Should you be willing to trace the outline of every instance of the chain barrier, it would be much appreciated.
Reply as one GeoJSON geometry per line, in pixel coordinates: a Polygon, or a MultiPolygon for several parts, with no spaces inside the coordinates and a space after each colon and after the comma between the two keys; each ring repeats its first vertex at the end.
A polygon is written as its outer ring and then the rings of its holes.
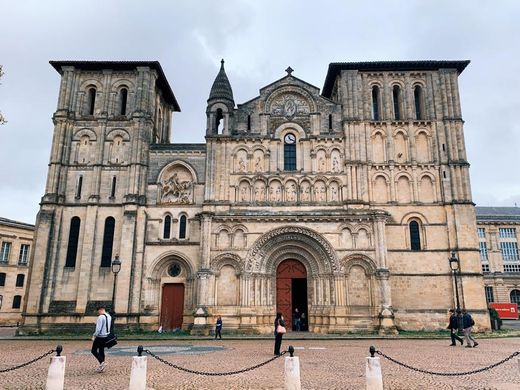
{"type": "Polygon", "coordinates": [[[515,352],[509,356],[502,360],[498,362],[485,367],[469,371],[461,372],[453,372],[447,373],[431,371],[410,366],[410,365],[401,362],[385,354],[380,351],[376,350],[375,352],[388,360],[403,367],[407,368],[414,371],[432,375],[445,376],[459,376],[470,375],[493,369],[494,368],[510,360],[514,357],[520,355],[520,352],[515,352]]]}
{"type": "Polygon", "coordinates": [[[248,372],[263,366],[279,358],[288,351],[283,351],[280,355],[276,355],[268,360],[251,367],[235,371],[225,372],[207,372],[195,370],[190,369],[178,366],[162,358],[157,355],[146,349],[147,350],[142,350],[157,360],[169,366],[185,372],[198,375],[213,376],[225,376],[238,374],[248,372]]]}
{"type": "Polygon", "coordinates": [[[17,369],[22,368],[31,364],[46,357],[47,356],[58,351],[53,349],[36,358],[25,363],[20,364],[16,366],[4,369],[0,369],[0,373],[3,373],[16,370],[17,369]]]}

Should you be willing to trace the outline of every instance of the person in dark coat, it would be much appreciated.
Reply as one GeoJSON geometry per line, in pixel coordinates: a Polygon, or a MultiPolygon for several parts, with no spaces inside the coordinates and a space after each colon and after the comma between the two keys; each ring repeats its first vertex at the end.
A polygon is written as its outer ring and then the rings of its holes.
{"type": "Polygon", "coordinates": [[[471,315],[465,310],[463,310],[462,323],[463,321],[464,334],[466,341],[466,347],[468,348],[475,347],[479,346],[475,339],[471,336],[472,328],[475,323],[471,315]],[[470,343],[473,342],[473,345],[470,343]]]}
{"type": "Polygon", "coordinates": [[[280,355],[280,351],[282,340],[283,334],[285,333],[279,333],[278,331],[278,327],[279,325],[285,328],[285,324],[282,313],[278,312],[276,316],[276,318],[274,322],[274,334],[275,338],[274,355],[280,355]]]}
{"type": "Polygon", "coordinates": [[[218,316],[216,323],[215,330],[215,340],[216,340],[218,335],[219,339],[222,339],[221,330],[222,332],[222,325],[223,325],[222,321],[221,316],[218,316]]]}
{"type": "Polygon", "coordinates": [[[458,320],[459,320],[457,315],[453,309],[450,309],[450,313],[449,323],[447,328],[451,330],[450,331],[451,342],[450,346],[456,346],[456,340],[458,340],[462,346],[463,344],[463,339],[461,338],[457,335],[458,327],[458,320]]]}

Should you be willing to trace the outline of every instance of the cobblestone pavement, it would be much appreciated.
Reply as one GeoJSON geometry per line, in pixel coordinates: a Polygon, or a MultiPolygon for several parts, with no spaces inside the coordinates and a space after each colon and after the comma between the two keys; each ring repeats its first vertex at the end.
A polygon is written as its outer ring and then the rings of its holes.
{"type": "MultiPolygon", "coordinates": [[[[368,353],[368,347],[372,344],[388,355],[411,365],[427,369],[446,372],[471,370],[499,361],[516,351],[520,351],[520,338],[480,340],[478,348],[450,347],[448,340],[291,340],[290,343],[296,347],[296,356],[300,356],[302,385],[304,389],[365,389],[365,358],[368,353]]],[[[211,340],[191,341],[164,340],[151,342],[142,342],[145,346],[160,345],[171,345],[182,351],[182,346],[224,346],[224,349],[194,354],[166,354],[161,356],[169,361],[187,368],[217,372],[236,370],[257,364],[272,357],[273,342],[265,340],[211,340]]],[[[152,358],[148,358],[148,385],[150,389],[276,389],[283,388],[284,357],[251,372],[223,377],[211,377],[188,374],[169,367],[152,358]]],[[[520,389],[520,361],[514,359],[490,371],[463,377],[446,377],[432,376],[414,372],[381,359],[385,389],[520,389]]],[[[101,374],[94,372],[96,361],[85,353],[91,348],[88,341],[63,341],[63,347],[67,360],[65,382],[65,389],[124,389],[128,387],[131,364],[131,356],[117,356],[108,354],[106,371],[101,374]]],[[[55,347],[56,341],[12,340],[1,340],[0,345],[0,369],[27,361],[55,347]]],[[[44,389],[49,358],[22,369],[0,374],[0,389],[44,389]]],[[[120,341],[119,346],[126,348],[134,348],[140,343],[133,341],[120,341]]],[[[284,341],[282,348],[287,348],[289,343],[284,341]]]]}

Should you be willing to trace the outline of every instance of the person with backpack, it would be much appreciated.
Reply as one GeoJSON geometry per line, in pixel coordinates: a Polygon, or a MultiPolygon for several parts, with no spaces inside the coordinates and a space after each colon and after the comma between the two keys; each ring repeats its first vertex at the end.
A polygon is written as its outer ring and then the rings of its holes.
{"type": "Polygon", "coordinates": [[[463,313],[463,317],[462,318],[464,334],[466,341],[466,347],[468,348],[475,347],[479,346],[475,339],[471,336],[472,327],[473,327],[475,323],[471,315],[464,309],[462,313],[463,313]],[[473,343],[473,346],[470,341],[470,339],[473,343]]]}
{"type": "Polygon", "coordinates": [[[106,346],[106,341],[108,336],[109,336],[112,323],[112,318],[105,310],[105,305],[101,305],[97,307],[98,317],[96,323],[96,328],[94,333],[92,337],[93,342],[91,352],[98,361],[99,365],[96,370],[98,372],[102,372],[106,369],[105,355],[104,350],[106,346]]]}

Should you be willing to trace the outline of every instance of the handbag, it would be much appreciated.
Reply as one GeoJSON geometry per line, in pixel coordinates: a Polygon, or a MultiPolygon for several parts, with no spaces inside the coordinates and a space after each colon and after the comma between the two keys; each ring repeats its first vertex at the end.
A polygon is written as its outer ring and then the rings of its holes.
{"type": "Polygon", "coordinates": [[[111,328],[109,332],[108,325],[108,320],[106,315],[104,315],[106,320],[105,322],[108,335],[105,340],[105,346],[108,350],[109,349],[114,346],[117,345],[117,337],[113,332],[113,321],[111,324],[111,328]]]}
{"type": "Polygon", "coordinates": [[[276,332],[279,334],[285,334],[287,332],[285,327],[279,324],[278,324],[276,328],[276,332]]]}

